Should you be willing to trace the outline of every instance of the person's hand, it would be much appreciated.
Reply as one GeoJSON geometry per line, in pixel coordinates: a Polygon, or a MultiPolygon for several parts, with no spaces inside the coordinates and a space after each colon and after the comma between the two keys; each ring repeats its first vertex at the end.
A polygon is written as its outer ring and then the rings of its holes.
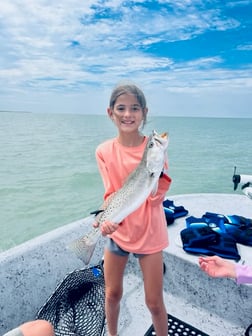
{"type": "Polygon", "coordinates": [[[223,277],[236,278],[235,265],[231,262],[220,257],[216,256],[211,256],[213,257],[199,257],[199,265],[202,270],[210,276],[213,277],[223,277]]]}
{"type": "MultiPolygon", "coordinates": [[[[118,229],[119,224],[114,223],[110,221],[105,221],[100,225],[100,229],[103,236],[105,236],[111,234],[118,229]]],[[[96,221],[93,225],[96,229],[99,225],[96,221]]]]}

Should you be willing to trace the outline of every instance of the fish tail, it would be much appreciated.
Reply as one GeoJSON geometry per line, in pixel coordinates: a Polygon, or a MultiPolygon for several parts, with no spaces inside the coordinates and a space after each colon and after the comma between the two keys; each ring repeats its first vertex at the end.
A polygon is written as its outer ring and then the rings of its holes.
{"type": "Polygon", "coordinates": [[[101,235],[101,233],[99,227],[97,228],[93,228],[89,233],[84,236],[73,241],[68,246],[71,251],[75,253],[77,257],[81,260],[87,265],[90,261],[94,252],[97,243],[101,235]]]}

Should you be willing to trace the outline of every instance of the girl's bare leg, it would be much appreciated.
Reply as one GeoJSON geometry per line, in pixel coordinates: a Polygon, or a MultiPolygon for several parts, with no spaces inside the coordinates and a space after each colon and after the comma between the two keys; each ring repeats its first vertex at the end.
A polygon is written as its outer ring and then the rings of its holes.
{"type": "Polygon", "coordinates": [[[157,336],[168,336],[168,321],[167,314],[163,299],[163,258],[162,251],[157,253],[141,257],[139,260],[143,275],[144,281],[145,296],[146,304],[150,311],[152,316],[153,325],[157,336]]]}
{"type": "Polygon", "coordinates": [[[129,256],[119,256],[105,249],[104,258],[104,266],[105,288],[105,311],[107,323],[108,328],[109,336],[117,336],[118,321],[120,309],[120,302],[123,292],[123,278],[124,270],[129,256]]]}

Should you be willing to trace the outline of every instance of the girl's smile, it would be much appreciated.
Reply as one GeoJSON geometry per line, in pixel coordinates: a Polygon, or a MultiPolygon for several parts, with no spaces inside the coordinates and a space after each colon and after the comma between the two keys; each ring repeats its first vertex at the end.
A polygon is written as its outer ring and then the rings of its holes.
{"type": "Polygon", "coordinates": [[[129,94],[123,94],[118,97],[115,104],[113,109],[108,108],[108,113],[111,118],[115,123],[119,130],[119,132],[128,131],[134,132],[138,131],[142,123],[144,115],[144,112],[137,99],[135,95],[129,94]]]}

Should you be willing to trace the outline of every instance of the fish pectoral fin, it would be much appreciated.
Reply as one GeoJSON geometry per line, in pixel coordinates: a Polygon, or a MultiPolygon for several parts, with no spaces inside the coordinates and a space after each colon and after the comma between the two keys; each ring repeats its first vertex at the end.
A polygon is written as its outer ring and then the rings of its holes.
{"type": "Polygon", "coordinates": [[[90,212],[90,214],[94,214],[96,216],[100,213],[104,211],[103,209],[100,209],[90,212]]]}

